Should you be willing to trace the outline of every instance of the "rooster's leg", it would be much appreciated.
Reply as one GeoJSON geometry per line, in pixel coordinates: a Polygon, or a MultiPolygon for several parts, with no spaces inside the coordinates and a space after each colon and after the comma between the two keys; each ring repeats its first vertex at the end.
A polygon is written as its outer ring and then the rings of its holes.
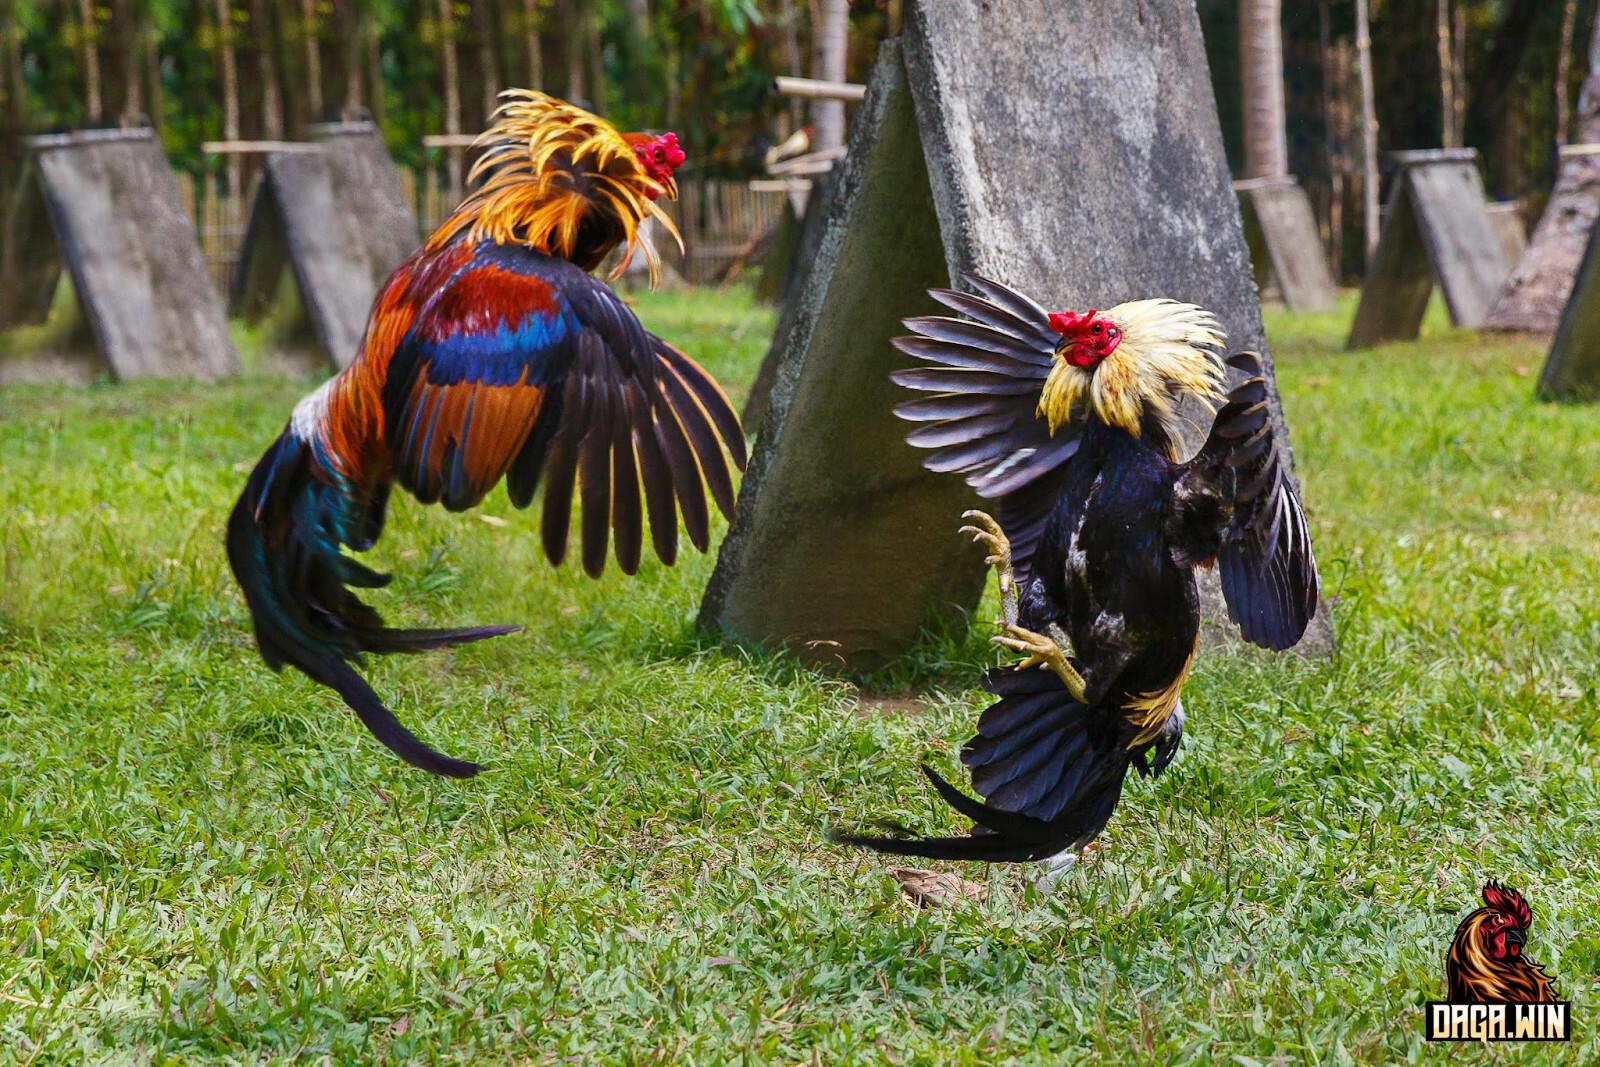
{"type": "Polygon", "coordinates": [[[1072,666],[1057,641],[1053,637],[1028,630],[1014,623],[1004,626],[1004,633],[992,639],[996,643],[1024,655],[1025,659],[1017,665],[1017,670],[1035,666],[1051,670],[1059,677],[1072,697],[1079,702],[1086,702],[1086,684],[1080,673],[1072,666]]]}
{"type": "Polygon", "coordinates": [[[991,516],[979,510],[970,510],[963,513],[962,518],[972,520],[974,524],[961,527],[959,532],[971,534],[975,543],[982,542],[990,553],[984,562],[995,567],[1000,594],[1004,625],[1015,626],[1018,621],[1018,591],[1016,585],[1010,543],[1003,530],[991,516]]]}

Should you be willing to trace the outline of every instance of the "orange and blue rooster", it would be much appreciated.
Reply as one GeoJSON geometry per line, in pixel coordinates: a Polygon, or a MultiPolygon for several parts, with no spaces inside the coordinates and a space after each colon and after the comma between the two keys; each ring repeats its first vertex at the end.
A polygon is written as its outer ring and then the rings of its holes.
{"type": "Polygon", "coordinates": [[[655,201],[678,194],[673,173],[686,159],[675,135],[623,134],[595,115],[540,93],[513,89],[498,110],[470,179],[476,190],[380,288],[357,359],[295,407],[287,427],[256,466],[230,517],[226,539],[230,564],[248,602],[261,655],[275,671],[288,664],[339,693],[375,737],[406,762],[436,774],[468,778],[482,767],[438,754],[405,728],[355,669],[364,653],[412,652],[454,646],[514,631],[510,626],[439,629],[391,629],[351,589],[383,587],[389,579],[343,552],[369,550],[381,533],[390,491],[397,484],[421,501],[459,511],[475,506],[504,477],[512,503],[525,508],[543,481],[542,545],[552,564],[565,557],[575,487],[581,502],[581,557],[589,575],[601,573],[611,540],[620,569],[632,575],[639,566],[646,514],[655,553],[668,565],[676,560],[679,513],[692,544],[704,552],[710,538],[706,488],[725,515],[734,507],[729,461],[742,470],[746,457],[740,424],[718,384],[683,353],[646,330],[609,286],[591,274],[614,249],[645,254],[655,281],[658,261],[644,224],[652,218],[675,239],[678,231],[655,201]]]}

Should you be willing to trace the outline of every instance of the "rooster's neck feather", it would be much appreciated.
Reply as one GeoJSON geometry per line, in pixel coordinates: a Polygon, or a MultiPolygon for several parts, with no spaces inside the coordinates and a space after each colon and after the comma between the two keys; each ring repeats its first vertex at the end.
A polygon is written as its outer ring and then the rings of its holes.
{"type": "Polygon", "coordinates": [[[613,274],[619,273],[637,246],[646,253],[653,285],[658,271],[658,254],[640,228],[646,219],[654,218],[682,245],[675,225],[654,201],[657,195],[677,196],[675,183],[649,177],[632,148],[642,136],[619,133],[610,123],[580,108],[533,90],[506,90],[492,125],[477,140],[486,148],[467,178],[477,187],[429,238],[428,248],[440,249],[464,233],[469,240],[524,245],[589,268],[619,243],[626,251],[613,274]]]}

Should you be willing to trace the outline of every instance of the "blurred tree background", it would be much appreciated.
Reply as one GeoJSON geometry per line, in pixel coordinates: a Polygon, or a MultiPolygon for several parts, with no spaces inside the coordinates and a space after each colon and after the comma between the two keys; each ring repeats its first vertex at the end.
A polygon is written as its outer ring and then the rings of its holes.
{"type": "MultiPolygon", "coordinates": [[[[381,126],[397,162],[413,168],[449,167],[445,152],[423,147],[424,134],[479,131],[502,86],[536,86],[586,103],[631,129],[675,128],[691,148],[691,173],[707,177],[755,176],[764,151],[802,125],[832,120],[771,91],[773,75],[844,73],[849,80],[864,80],[880,39],[898,30],[902,0],[0,0],[0,184],[16,168],[18,133],[148,122],[157,129],[177,169],[223,180],[225,163],[201,149],[205,141],[299,138],[310,123],[371,115],[381,126]],[[849,10],[840,60],[840,35],[821,32],[841,8],[849,10]]],[[[1369,0],[1378,144],[1384,150],[1463,144],[1479,148],[1492,195],[1523,200],[1535,218],[1553,180],[1557,143],[1567,136],[1598,0],[1369,0]]],[[[1291,0],[1282,6],[1289,168],[1310,190],[1326,232],[1337,237],[1342,275],[1358,275],[1362,263],[1360,111],[1355,58],[1356,0],[1291,0]]],[[[1242,164],[1239,0],[1198,0],[1230,159],[1242,164]]]]}
{"type": "MultiPolygon", "coordinates": [[[[828,0],[300,0],[0,0],[0,98],[10,128],[36,132],[148,122],[158,130],[176,167],[192,172],[204,170],[203,141],[298,138],[310,123],[370,116],[381,125],[398,163],[424,165],[424,134],[478,131],[502,87],[531,85],[585,103],[630,129],[673,128],[695,149],[694,165],[712,173],[753,173],[763,147],[786,137],[804,120],[800,109],[772,94],[776,74],[807,74],[823,64],[813,47],[828,0]]],[[[864,77],[880,39],[898,23],[901,0],[860,0],[850,6],[846,77],[864,77]]]]}

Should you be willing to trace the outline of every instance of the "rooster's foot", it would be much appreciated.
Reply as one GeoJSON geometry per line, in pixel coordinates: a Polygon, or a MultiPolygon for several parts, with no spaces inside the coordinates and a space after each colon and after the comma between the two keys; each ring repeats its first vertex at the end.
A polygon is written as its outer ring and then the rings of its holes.
{"type": "Polygon", "coordinates": [[[969,510],[963,513],[962,518],[972,520],[972,525],[962,526],[958,532],[972,535],[974,543],[983,543],[989,553],[984,563],[995,567],[1004,617],[1007,624],[1015,624],[1018,616],[1018,598],[1010,543],[1003,530],[991,516],[979,510],[969,510]]]}
{"type": "Polygon", "coordinates": [[[1050,670],[1058,676],[1072,697],[1079,702],[1085,702],[1086,685],[1084,679],[1068,660],[1058,643],[1051,637],[1028,630],[1014,623],[1004,625],[1004,633],[991,639],[996,643],[1024,655],[1024,660],[1016,666],[1019,670],[1035,666],[1050,670]]]}

